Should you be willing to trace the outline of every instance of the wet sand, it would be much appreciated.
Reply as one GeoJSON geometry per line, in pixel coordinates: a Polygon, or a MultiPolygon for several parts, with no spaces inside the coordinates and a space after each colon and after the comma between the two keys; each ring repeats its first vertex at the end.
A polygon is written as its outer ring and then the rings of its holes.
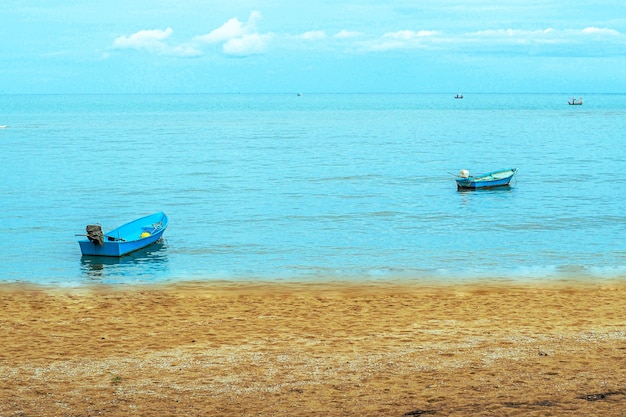
{"type": "Polygon", "coordinates": [[[623,416],[626,408],[626,281],[589,284],[565,282],[555,284],[479,283],[460,285],[436,285],[408,283],[248,283],[214,282],[126,288],[94,287],[79,289],[52,289],[14,284],[0,285],[0,416],[125,416],[130,415],[253,416],[623,416]]]}

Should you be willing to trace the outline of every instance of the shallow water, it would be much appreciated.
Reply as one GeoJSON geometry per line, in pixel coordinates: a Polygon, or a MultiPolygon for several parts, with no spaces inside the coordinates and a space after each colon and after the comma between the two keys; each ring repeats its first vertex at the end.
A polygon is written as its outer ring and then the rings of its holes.
{"type": "Polygon", "coordinates": [[[621,277],[626,273],[626,219],[623,206],[626,116],[626,95],[586,95],[584,106],[568,106],[566,95],[466,95],[461,101],[448,94],[317,95],[100,95],[0,96],[0,139],[2,146],[0,232],[0,280],[67,285],[95,282],[124,283],[253,278],[289,280],[374,278],[445,279],[496,277],[511,279],[561,279],[565,277],[621,277]],[[81,257],[75,234],[83,233],[86,224],[100,222],[106,231],[140,216],[163,210],[171,221],[163,243],[119,260],[81,257]],[[509,166],[520,169],[510,188],[473,192],[457,192],[453,176],[463,167],[475,174],[509,166]]]}

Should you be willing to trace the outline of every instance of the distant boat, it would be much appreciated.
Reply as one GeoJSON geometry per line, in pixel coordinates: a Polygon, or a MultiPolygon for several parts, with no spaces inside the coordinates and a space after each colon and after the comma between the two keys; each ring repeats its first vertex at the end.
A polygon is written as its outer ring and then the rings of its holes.
{"type": "Polygon", "coordinates": [[[572,98],[572,100],[567,102],[570,105],[581,105],[583,104],[583,100],[582,98],[576,99],[577,98],[572,98]]]}
{"type": "Polygon", "coordinates": [[[511,180],[517,171],[517,168],[512,168],[508,169],[505,169],[493,171],[488,173],[476,176],[471,176],[468,170],[464,169],[460,171],[459,175],[456,179],[457,187],[459,189],[477,189],[490,188],[504,186],[508,186],[511,180]]]}
{"type": "Polygon", "coordinates": [[[162,211],[148,216],[140,218],[125,224],[104,234],[100,225],[94,224],[86,226],[86,239],[78,241],[82,255],[119,257],[146,247],[160,240],[168,224],[168,218],[162,211]]]}
{"type": "Polygon", "coordinates": [[[303,96],[303,94],[299,92],[297,94],[298,98],[299,97],[303,96]]]}
{"type": "Polygon", "coordinates": [[[457,94],[454,98],[457,99],[463,99],[463,95],[461,94],[462,95],[457,94]]]}

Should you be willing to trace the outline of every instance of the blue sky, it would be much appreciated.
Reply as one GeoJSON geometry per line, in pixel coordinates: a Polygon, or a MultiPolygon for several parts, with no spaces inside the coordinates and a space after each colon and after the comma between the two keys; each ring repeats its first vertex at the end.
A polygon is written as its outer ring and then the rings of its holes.
{"type": "Polygon", "coordinates": [[[622,0],[386,0],[244,0],[238,1],[84,0],[3,0],[0,18],[0,93],[262,93],[469,92],[538,92],[575,94],[589,92],[626,92],[626,2],[622,0]]]}

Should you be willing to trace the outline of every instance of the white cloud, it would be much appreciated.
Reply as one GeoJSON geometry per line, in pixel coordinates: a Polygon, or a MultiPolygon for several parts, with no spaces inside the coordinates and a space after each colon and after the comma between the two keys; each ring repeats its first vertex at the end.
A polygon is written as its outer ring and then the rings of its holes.
{"type": "Polygon", "coordinates": [[[478,49],[487,49],[491,47],[497,46],[500,50],[507,45],[512,46],[528,45],[551,44],[563,43],[563,34],[551,28],[530,31],[526,30],[507,29],[485,30],[467,33],[458,36],[457,43],[476,47],[478,49]]]}
{"type": "Polygon", "coordinates": [[[319,31],[311,31],[303,33],[300,37],[305,40],[319,40],[327,38],[326,32],[322,31],[317,30],[319,31]]]}
{"type": "Polygon", "coordinates": [[[541,36],[545,34],[554,33],[554,30],[550,28],[543,30],[530,31],[509,29],[487,30],[479,31],[467,34],[471,36],[474,35],[479,37],[502,38],[529,38],[539,36],[541,36]]]}
{"type": "Polygon", "coordinates": [[[418,31],[404,30],[386,33],[377,38],[362,43],[362,48],[366,51],[381,51],[422,49],[420,50],[459,51],[470,54],[527,54],[553,56],[576,55],[583,56],[598,55],[597,42],[602,42],[604,54],[614,54],[625,42],[621,33],[612,29],[589,27],[579,30],[557,30],[553,28],[535,30],[507,29],[491,29],[460,33],[448,33],[437,31],[422,30],[418,31]]]}
{"type": "Polygon", "coordinates": [[[218,28],[204,35],[195,36],[190,42],[173,46],[167,43],[173,33],[173,29],[168,27],[164,30],[142,30],[128,36],[120,36],[113,41],[113,49],[131,49],[145,51],[160,55],[168,55],[186,57],[203,55],[202,46],[209,44],[221,45],[221,49],[224,54],[241,56],[261,53],[266,51],[268,42],[272,39],[272,34],[261,34],[257,32],[256,25],[261,18],[261,14],[255,11],[250,14],[247,22],[243,23],[237,18],[230,19],[218,28]]]}
{"type": "Polygon", "coordinates": [[[401,30],[394,32],[389,32],[384,34],[379,38],[367,44],[366,49],[373,51],[386,51],[400,49],[429,48],[435,45],[434,39],[439,36],[442,32],[423,30],[418,31],[406,30],[401,30]]]}
{"type": "Polygon", "coordinates": [[[355,38],[363,36],[363,33],[359,32],[349,31],[345,30],[341,30],[341,31],[335,34],[334,37],[338,39],[348,39],[355,38]]]}
{"type": "Polygon", "coordinates": [[[246,31],[242,22],[235,18],[232,18],[220,27],[205,35],[197,36],[195,39],[202,42],[209,43],[216,43],[225,42],[231,39],[245,35],[246,31]]]}
{"type": "MultiPolygon", "coordinates": [[[[461,35],[456,39],[460,43],[471,44],[478,48],[486,49],[496,45],[503,47],[507,45],[512,47],[521,45],[530,46],[536,48],[549,46],[550,49],[543,49],[543,53],[559,55],[558,48],[561,45],[568,54],[573,54],[574,47],[579,48],[580,54],[584,55],[586,51],[597,49],[594,44],[601,40],[606,43],[607,51],[610,44],[619,43],[621,34],[617,31],[612,29],[602,29],[589,27],[581,30],[556,30],[552,28],[531,31],[510,29],[502,30],[485,30],[461,35]]],[[[535,53],[540,50],[534,49],[535,53]]]]}
{"type": "Polygon", "coordinates": [[[113,47],[119,49],[127,49],[144,50],[153,53],[164,55],[187,56],[197,56],[201,52],[189,45],[181,45],[173,47],[164,42],[172,35],[174,29],[168,28],[164,30],[157,29],[153,30],[141,30],[129,36],[121,36],[115,39],[113,43],[113,47]]]}
{"type": "Polygon", "coordinates": [[[163,30],[142,30],[130,35],[117,37],[112,44],[115,49],[132,49],[162,55],[186,57],[198,56],[209,52],[209,46],[217,47],[213,50],[226,55],[243,56],[266,53],[271,43],[276,47],[287,48],[309,48],[321,51],[344,50],[342,51],[379,52],[398,50],[410,50],[462,52],[469,54],[528,54],[552,55],[557,56],[591,53],[598,54],[597,42],[603,42],[603,52],[609,54],[615,54],[625,43],[624,37],[618,30],[590,26],[582,29],[556,29],[552,28],[533,30],[511,28],[505,29],[489,29],[464,32],[446,32],[435,30],[398,30],[379,34],[358,32],[344,29],[330,36],[323,30],[306,31],[298,35],[286,33],[262,33],[256,28],[262,17],[260,12],[252,11],[246,22],[233,17],[210,32],[193,37],[189,41],[177,44],[172,43],[173,29],[169,27],[163,30]]]}
{"type": "Polygon", "coordinates": [[[222,49],[225,54],[232,55],[242,56],[261,53],[266,51],[268,41],[271,39],[271,35],[254,33],[230,39],[224,43],[222,49]]]}
{"type": "Polygon", "coordinates": [[[211,44],[222,44],[222,52],[228,55],[237,55],[241,56],[245,55],[261,53],[265,51],[268,43],[272,37],[271,34],[258,34],[256,26],[257,22],[262,18],[261,14],[257,11],[253,11],[245,24],[236,18],[230,19],[220,27],[207,34],[195,37],[194,40],[202,43],[211,44]]]}
{"type": "Polygon", "coordinates": [[[169,26],[166,30],[142,30],[129,36],[120,36],[114,40],[114,47],[121,48],[143,49],[150,50],[159,49],[164,45],[162,41],[170,37],[173,31],[169,26]]]}
{"type": "Polygon", "coordinates": [[[586,27],[588,28],[584,28],[581,32],[584,34],[591,34],[615,36],[619,36],[621,34],[617,31],[612,29],[602,28],[590,27],[586,27]]]}
{"type": "Polygon", "coordinates": [[[422,30],[416,32],[409,30],[402,30],[395,32],[391,33],[387,33],[382,36],[385,38],[397,39],[402,40],[411,40],[419,38],[428,37],[436,35],[439,32],[422,30]]]}

